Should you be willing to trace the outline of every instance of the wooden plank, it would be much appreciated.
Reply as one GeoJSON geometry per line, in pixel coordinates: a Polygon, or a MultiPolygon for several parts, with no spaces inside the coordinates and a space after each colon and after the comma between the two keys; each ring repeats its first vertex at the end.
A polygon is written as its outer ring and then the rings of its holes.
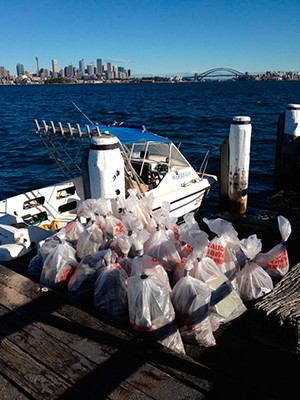
{"type": "MultiPolygon", "coordinates": [[[[51,291],[42,295],[37,290],[38,285],[26,282],[22,276],[16,279],[10,271],[5,271],[5,278],[0,280],[13,285],[13,281],[18,283],[20,291],[24,291],[27,295],[20,293],[10,286],[0,283],[1,290],[0,302],[22,316],[23,320],[20,324],[25,332],[27,328],[22,326],[25,320],[25,325],[29,323],[36,327],[41,328],[49,334],[53,335],[59,342],[69,346],[73,350],[98,363],[95,370],[84,376],[74,386],[79,390],[85,392],[93,388],[93,391],[101,389],[101,393],[112,394],[125,380],[128,385],[122,389],[128,391],[131,386],[131,393],[149,395],[153,398],[162,399],[175,398],[176,393],[184,393],[194,398],[203,398],[203,394],[174,379],[169,375],[146,363],[136,355],[111,345],[111,343],[118,344],[123,348],[127,348],[128,336],[123,338],[117,337],[119,330],[106,326],[106,332],[100,331],[104,324],[95,318],[69,305],[63,305],[57,300],[59,296],[51,291]],[[55,298],[56,305],[61,306],[58,312],[52,303],[49,307],[49,302],[55,298]],[[27,294],[31,294],[34,299],[32,301],[27,294]],[[77,321],[71,321],[68,317],[72,317],[77,321]],[[116,338],[111,334],[115,331],[116,338]],[[62,309],[65,315],[61,315],[62,309]],[[33,316],[32,310],[36,311],[33,316]],[[21,284],[23,279],[25,284],[21,284]]],[[[51,359],[49,351],[43,351],[43,357],[35,354],[49,364],[51,359]]],[[[41,338],[41,334],[37,328],[34,331],[36,339],[41,338]]],[[[11,333],[10,339],[19,337],[11,333]]],[[[28,351],[33,351],[33,342],[31,348],[27,347],[28,351]]],[[[56,357],[59,351],[55,349],[56,357]]],[[[51,340],[48,339],[50,345],[51,340]]]]}
{"type": "MultiPolygon", "coordinates": [[[[229,380],[235,377],[238,383],[249,398],[258,399],[277,399],[294,398],[293,393],[298,390],[298,381],[299,359],[296,355],[292,355],[261,343],[253,338],[252,331],[254,327],[250,310],[229,324],[217,338],[217,345],[197,354],[197,349],[195,349],[194,356],[196,360],[209,366],[214,370],[218,371],[224,378],[229,380]]],[[[237,392],[239,392],[238,386],[234,386],[237,392]]]]}
{"type": "Polygon", "coordinates": [[[258,340],[294,354],[300,354],[300,298],[299,294],[300,290],[300,262],[287,273],[279,283],[275,287],[273,291],[256,303],[252,311],[253,322],[255,325],[254,335],[258,340]]]}
{"type": "MultiPolygon", "coordinates": [[[[95,342],[86,338],[82,332],[78,337],[74,332],[74,328],[72,333],[61,331],[58,336],[59,340],[51,339],[50,334],[56,337],[58,329],[45,324],[43,328],[49,333],[47,337],[43,331],[37,328],[35,323],[20,330],[24,321],[19,321],[17,327],[15,323],[13,329],[9,322],[15,320],[14,315],[4,321],[10,326],[0,329],[1,334],[9,334],[9,339],[15,342],[35,357],[74,384],[73,386],[86,395],[100,391],[109,394],[117,388],[118,392],[122,389],[118,388],[126,380],[127,385],[122,390],[127,393],[131,393],[132,398],[145,398],[150,394],[152,398],[171,398],[173,392],[190,393],[195,399],[203,397],[193,389],[189,388],[157,369],[148,365],[142,360],[125,351],[121,351],[106,345],[104,351],[98,336],[95,342]],[[73,350],[72,354],[62,345],[62,341],[79,354],[83,354],[87,358],[79,357],[73,350]],[[158,385],[158,379],[154,380],[153,376],[159,377],[159,381],[164,382],[164,386],[158,385]],[[88,364],[88,358],[92,359],[95,363],[94,367],[88,364]],[[75,363],[68,366],[68,362],[75,363]],[[144,378],[148,377],[148,383],[144,378]],[[11,332],[15,329],[16,333],[11,332]],[[42,347],[38,345],[42,343],[42,347]]],[[[14,289],[3,286],[1,292],[1,303],[8,303],[15,308],[15,314],[27,317],[27,313],[23,315],[20,309],[16,309],[17,303],[15,299],[23,304],[26,296],[18,294],[14,289]],[[8,289],[9,296],[5,295],[8,289]]],[[[92,332],[93,337],[96,332],[92,332]]]]}
{"type": "Polygon", "coordinates": [[[75,397],[77,394],[67,382],[60,378],[54,373],[36,361],[31,357],[23,352],[15,345],[7,339],[2,339],[0,343],[0,366],[2,374],[6,375],[11,380],[21,387],[31,396],[36,399],[53,399],[53,398],[63,394],[67,389],[71,391],[75,397]]]}
{"type": "MultiPolygon", "coordinates": [[[[199,351],[200,356],[194,355],[196,361],[188,357],[181,357],[159,345],[136,339],[135,335],[125,329],[119,329],[88,314],[83,310],[66,303],[64,298],[50,290],[41,296],[40,286],[22,277],[14,278],[14,272],[2,270],[7,277],[2,278],[0,266],[0,295],[8,308],[12,309],[26,321],[30,320],[33,325],[44,331],[73,351],[77,352],[97,365],[93,371],[81,377],[73,386],[80,392],[87,392],[90,388],[110,398],[126,398],[130,392],[133,399],[143,395],[158,399],[171,398],[185,398],[183,393],[187,393],[192,398],[202,398],[208,395],[217,398],[232,394],[232,388],[244,398],[266,399],[268,393],[276,399],[276,391],[273,384],[272,371],[266,364],[261,362],[261,357],[271,363],[276,370],[280,370],[280,360],[275,364],[276,356],[269,358],[270,353],[249,340],[243,340],[233,335],[227,335],[228,328],[218,338],[216,347],[199,351]],[[18,280],[18,291],[2,283],[4,281],[11,285],[18,280]],[[258,378],[248,379],[256,370],[260,371],[258,378]],[[31,316],[31,308],[34,304],[35,316],[31,316]],[[113,377],[111,371],[115,371],[113,377]],[[178,393],[181,397],[176,397],[178,393]]],[[[285,393],[291,393],[290,388],[294,389],[293,382],[285,381],[279,385],[278,393],[283,394],[283,387],[289,385],[285,393]]],[[[233,326],[243,318],[233,321],[233,326]]],[[[249,324],[245,329],[249,332],[249,324]]],[[[288,357],[284,362],[288,363],[288,357]]],[[[69,395],[68,390],[65,395],[69,395]]]]}
{"type": "Polygon", "coordinates": [[[3,400],[13,400],[11,399],[20,400],[29,400],[29,397],[28,397],[23,393],[21,388],[19,388],[14,385],[5,377],[0,374],[0,399],[3,400]]]}
{"type": "Polygon", "coordinates": [[[133,356],[128,356],[128,353],[124,351],[119,351],[106,362],[98,366],[94,373],[80,381],[76,387],[82,391],[91,384],[98,382],[101,376],[101,394],[109,393],[111,397],[111,388],[108,379],[115,380],[115,387],[118,387],[119,382],[123,382],[126,376],[126,382],[137,390],[148,395],[153,399],[162,400],[185,399],[205,399],[204,394],[171,378],[168,374],[162,372],[156,368],[145,364],[139,364],[139,360],[133,356]]]}
{"type": "Polygon", "coordinates": [[[33,324],[24,327],[23,322],[19,315],[15,312],[11,312],[0,304],[0,318],[4,317],[0,326],[0,337],[6,337],[23,351],[32,356],[41,363],[46,364],[57,374],[71,382],[75,383],[82,375],[87,373],[95,368],[95,364],[89,361],[88,359],[73,351],[53,337],[33,324]]]}
{"type": "MultiPolygon", "coordinates": [[[[82,345],[81,351],[89,353],[93,349],[98,356],[92,358],[97,359],[99,365],[90,361],[85,357],[69,348],[47,334],[41,329],[37,328],[35,324],[29,326],[21,329],[22,323],[17,313],[13,312],[8,314],[8,316],[5,320],[5,324],[0,326],[0,335],[3,336],[9,334],[9,340],[16,344],[23,350],[37,358],[39,362],[45,364],[56,373],[72,383],[74,387],[80,391],[85,398],[91,398],[95,396],[95,393],[110,393],[108,398],[115,399],[127,398],[136,399],[147,399],[150,397],[144,393],[145,388],[149,391],[153,392],[156,385],[151,382],[145,382],[145,379],[141,380],[141,377],[151,377],[152,381],[155,374],[151,375],[150,366],[143,366],[143,361],[137,360],[133,367],[133,375],[127,383],[123,381],[127,376],[130,370],[129,365],[131,361],[128,352],[121,357],[117,349],[111,349],[110,353],[104,355],[101,348],[95,342],[93,346],[86,339],[82,345]],[[14,334],[11,330],[15,330],[14,334]]],[[[182,385],[172,382],[171,388],[175,387],[178,391],[180,385],[186,392],[186,388],[182,385]]],[[[0,306],[0,316],[7,315],[7,310],[2,306],[0,306]]],[[[72,343],[75,335],[72,335],[67,342],[72,343]]],[[[170,378],[165,374],[164,379],[170,381],[170,378]]],[[[63,331],[61,337],[69,335],[63,331]]],[[[62,396],[64,397],[69,395],[69,390],[62,396]]],[[[166,393],[160,389],[160,390],[165,398],[166,393]]],[[[49,329],[49,333],[53,330],[49,329]]]]}
{"type": "Polygon", "coordinates": [[[95,370],[84,376],[73,386],[81,392],[87,392],[90,388],[103,394],[111,396],[125,382],[128,386],[124,389],[133,388],[157,399],[180,398],[185,398],[184,393],[192,398],[201,398],[212,393],[217,396],[222,396],[224,391],[229,393],[231,387],[236,387],[241,395],[247,394],[248,388],[240,384],[230,375],[223,376],[187,357],[180,357],[167,349],[149,342],[143,341],[138,343],[132,334],[104,323],[81,310],[65,303],[63,298],[50,290],[42,295],[39,286],[23,277],[15,277],[13,272],[7,270],[5,279],[1,278],[1,270],[0,273],[0,297],[7,307],[11,308],[27,322],[32,323],[75,351],[83,355],[88,359],[98,364],[95,370]],[[145,377],[149,378],[147,385],[143,385],[145,377]],[[17,282],[17,291],[11,287],[17,282]],[[7,286],[1,282],[5,282],[12,286],[7,286]],[[101,388],[96,387],[100,383],[101,388]],[[156,382],[153,376],[157,377],[156,382]],[[176,397],[179,393],[181,397],[176,397]]]}
{"type": "MultiPolygon", "coordinates": [[[[87,313],[68,303],[68,299],[60,294],[49,289],[48,288],[33,282],[24,276],[17,274],[13,271],[0,265],[0,283],[15,290],[17,296],[24,294],[28,298],[27,301],[38,300],[38,304],[43,307],[45,312],[48,311],[48,314],[56,312],[61,316],[63,315],[69,318],[76,314],[76,323],[84,325],[87,318],[87,313]]],[[[135,337],[133,333],[121,328],[122,324],[118,324],[118,321],[103,317],[101,317],[109,323],[102,322],[102,321],[98,319],[90,317],[89,326],[111,335],[124,338],[127,341],[135,337]]],[[[27,302],[24,298],[24,304],[27,302]]],[[[94,313],[99,315],[97,312],[94,313]]]]}
{"type": "MultiPolygon", "coordinates": [[[[142,357],[146,360],[153,344],[147,343],[147,348],[138,345],[135,335],[125,330],[117,329],[110,325],[105,324],[98,319],[88,316],[84,311],[64,303],[59,309],[59,313],[53,311],[51,317],[53,323],[51,324],[51,332],[56,331],[55,334],[58,338],[73,349],[84,354],[92,360],[96,362],[103,360],[103,346],[108,343],[113,344],[116,346],[130,349],[131,356],[142,357]],[[62,333],[65,328],[69,330],[67,337],[62,333]],[[101,342],[101,349],[95,345],[94,341],[101,342]],[[72,319],[74,325],[69,325],[72,319]],[[75,333],[74,329],[80,331],[75,333]],[[52,327],[55,322],[56,327],[52,327]]],[[[207,370],[204,379],[199,375],[196,383],[194,376],[190,376],[189,379],[180,379],[184,375],[188,376],[188,374],[178,373],[175,369],[163,367],[163,371],[186,384],[193,383],[193,387],[205,393],[209,387],[212,387],[213,373],[210,374],[211,381],[207,381],[207,370]]],[[[16,281],[11,270],[7,275],[12,275],[12,279],[18,283],[17,289],[36,298],[37,291],[35,287],[30,289],[30,284],[37,285],[31,282],[24,285],[19,285],[25,277],[21,277],[16,281]]],[[[16,299],[22,295],[18,292],[13,296],[5,299],[13,310],[17,305],[12,304],[12,298],[16,299]]],[[[39,306],[46,302],[48,294],[52,300],[52,291],[50,291],[39,299],[39,306]]],[[[156,367],[158,375],[161,368],[160,363],[153,362],[152,369],[156,367]]],[[[195,367],[195,362],[189,360],[191,369],[195,367]]],[[[22,309],[22,313],[26,312],[30,316],[32,313],[22,309]]],[[[44,323],[44,329],[48,330],[47,323],[44,323]]],[[[6,290],[4,285],[2,292],[4,295],[6,290]]],[[[55,301],[57,302],[59,297],[56,293],[55,301]]],[[[40,313],[41,320],[43,320],[43,313],[40,313]]],[[[12,281],[8,279],[10,285],[12,281]]],[[[26,301],[24,298],[21,303],[26,301]]],[[[173,381],[172,386],[175,386],[173,381]]],[[[49,320],[50,316],[46,318],[49,320]]]]}

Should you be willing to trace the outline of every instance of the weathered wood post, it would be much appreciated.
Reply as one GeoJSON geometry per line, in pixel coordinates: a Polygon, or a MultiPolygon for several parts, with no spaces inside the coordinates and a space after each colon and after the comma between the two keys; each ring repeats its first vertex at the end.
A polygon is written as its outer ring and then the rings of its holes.
{"type": "Polygon", "coordinates": [[[300,167],[298,164],[300,152],[300,104],[290,104],[286,107],[286,111],[280,115],[278,122],[277,129],[276,154],[275,169],[275,184],[278,189],[285,189],[300,190],[300,167]]]}
{"type": "Polygon", "coordinates": [[[237,116],[232,119],[230,128],[229,137],[225,139],[221,147],[220,162],[220,203],[221,209],[230,211],[240,214],[246,213],[247,204],[250,156],[250,148],[252,127],[250,117],[244,116],[237,116]]]}

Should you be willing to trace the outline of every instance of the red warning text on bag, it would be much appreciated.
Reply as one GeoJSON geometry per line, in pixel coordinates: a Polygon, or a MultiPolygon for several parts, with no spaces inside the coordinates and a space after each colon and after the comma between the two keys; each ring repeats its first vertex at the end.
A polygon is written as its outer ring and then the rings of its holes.
{"type": "Polygon", "coordinates": [[[121,221],[119,224],[118,222],[114,228],[113,233],[114,235],[118,233],[122,233],[123,231],[123,227],[121,223],[121,221]]]}
{"type": "Polygon", "coordinates": [[[224,260],[225,252],[225,247],[217,244],[211,243],[208,245],[207,256],[210,258],[216,263],[220,265],[222,265],[224,260]]]}
{"type": "Polygon", "coordinates": [[[287,267],[288,267],[288,261],[287,252],[285,249],[285,251],[281,253],[278,257],[271,261],[267,266],[267,268],[276,269],[283,269],[287,267]]]}
{"type": "Polygon", "coordinates": [[[67,233],[75,226],[76,222],[77,221],[74,221],[70,223],[65,227],[65,233],[67,233]]]}
{"type": "Polygon", "coordinates": [[[179,227],[176,223],[173,227],[174,234],[175,238],[175,240],[179,240],[180,238],[179,232],[178,231],[178,227],[179,227]]]}
{"type": "Polygon", "coordinates": [[[180,331],[194,331],[195,329],[195,324],[192,319],[190,314],[182,312],[176,312],[176,320],[180,329],[180,331]]]}
{"type": "Polygon", "coordinates": [[[69,266],[69,267],[62,269],[60,278],[60,282],[65,281],[70,277],[75,267],[73,266],[69,266]]]}
{"type": "Polygon", "coordinates": [[[141,326],[137,324],[134,322],[130,321],[130,323],[133,329],[137,331],[143,332],[147,332],[152,328],[149,325],[141,326]]]}

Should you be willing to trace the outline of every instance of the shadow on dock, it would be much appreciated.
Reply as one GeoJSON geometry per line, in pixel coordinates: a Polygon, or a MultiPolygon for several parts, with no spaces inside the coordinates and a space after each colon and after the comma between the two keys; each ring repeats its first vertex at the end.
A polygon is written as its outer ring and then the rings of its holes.
{"type": "Polygon", "coordinates": [[[232,398],[257,399],[278,399],[291,397],[297,386],[296,374],[297,356],[263,344],[252,338],[250,311],[230,324],[222,327],[217,333],[217,345],[209,349],[185,344],[188,356],[180,356],[150,340],[143,340],[135,335],[129,328],[91,310],[70,305],[65,297],[49,289],[45,288],[10,270],[0,266],[0,333],[1,337],[0,368],[1,379],[5,381],[0,390],[1,398],[40,399],[82,399],[188,399],[218,399],[227,395],[232,398]],[[19,397],[11,397],[17,392],[19,397]]]}

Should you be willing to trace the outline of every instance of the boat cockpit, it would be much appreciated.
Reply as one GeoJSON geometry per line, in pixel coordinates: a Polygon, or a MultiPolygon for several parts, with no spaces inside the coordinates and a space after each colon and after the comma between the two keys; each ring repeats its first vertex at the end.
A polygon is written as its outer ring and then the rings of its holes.
{"type": "Polygon", "coordinates": [[[191,166],[178,149],[172,142],[168,143],[150,141],[145,143],[140,143],[126,144],[126,148],[129,160],[132,166],[143,182],[150,189],[157,187],[167,173],[191,166]]]}

